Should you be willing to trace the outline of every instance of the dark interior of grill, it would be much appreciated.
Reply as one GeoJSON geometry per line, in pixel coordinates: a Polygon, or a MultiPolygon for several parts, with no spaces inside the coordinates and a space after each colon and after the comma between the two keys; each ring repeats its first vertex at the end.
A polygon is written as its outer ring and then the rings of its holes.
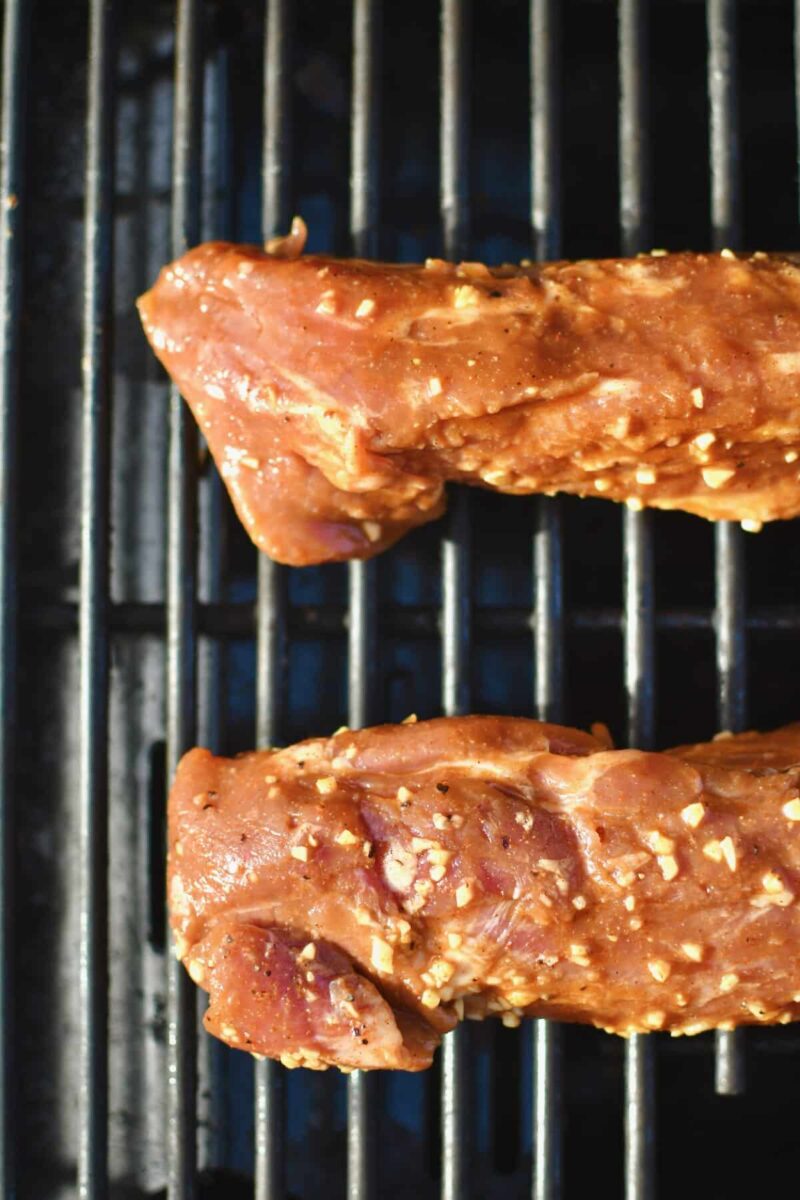
{"type": "Polygon", "coordinates": [[[178,755],[195,741],[228,753],[359,723],[462,710],[556,716],[575,726],[605,720],[617,741],[669,746],[734,725],[767,728],[798,718],[800,560],[793,523],[777,523],[755,537],[680,514],[633,515],[602,501],[514,499],[476,492],[453,499],[449,518],[414,533],[369,568],[262,568],[139,328],[132,302],[183,243],[217,236],[258,243],[300,212],[309,224],[311,249],[413,260],[449,251],[495,262],[540,255],[601,256],[654,247],[795,249],[798,217],[797,106],[792,0],[472,0],[326,0],[140,0],[138,4],[5,1],[3,91],[2,405],[2,865],[3,1195],[35,1198],[116,1197],[480,1197],[619,1195],[745,1196],[795,1166],[797,1034],[791,1027],[750,1032],[738,1040],[648,1038],[631,1044],[582,1028],[468,1026],[442,1071],[362,1080],[261,1066],[195,1032],[203,998],[184,982],[166,947],[163,880],[166,779],[178,755]],[[531,179],[531,126],[545,156],[531,179]],[[442,108],[455,122],[441,138],[442,108]]]}

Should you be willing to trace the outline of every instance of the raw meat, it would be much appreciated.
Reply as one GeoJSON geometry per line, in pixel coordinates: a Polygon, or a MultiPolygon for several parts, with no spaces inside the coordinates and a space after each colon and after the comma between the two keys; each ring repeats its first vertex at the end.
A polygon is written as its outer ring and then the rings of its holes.
{"type": "Polygon", "coordinates": [[[150,343],[192,407],[248,533],[259,547],[279,561],[297,565],[372,556],[443,511],[445,482],[458,481],[516,494],[566,492],[744,522],[747,529],[800,512],[800,269],[789,256],[684,253],[491,269],[478,263],[403,266],[302,254],[306,228],[297,220],[290,235],[261,249],[220,243],[200,245],[163,270],[155,286],[138,301],[150,343]]]}
{"type": "Polygon", "coordinates": [[[225,760],[195,749],[179,765],[169,807],[169,895],[178,955],[211,998],[205,1026],[228,1043],[291,1065],[418,1069],[428,1066],[439,1038],[462,1018],[498,1015],[510,1026],[531,1015],[589,1023],[620,1034],[659,1029],[689,1035],[713,1028],[790,1022],[800,1013],[800,723],[768,735],[746,734],[662,753],[614,750],[601,726],[591,735],[526,719],[466,717],[374,728],[225,760]]]}

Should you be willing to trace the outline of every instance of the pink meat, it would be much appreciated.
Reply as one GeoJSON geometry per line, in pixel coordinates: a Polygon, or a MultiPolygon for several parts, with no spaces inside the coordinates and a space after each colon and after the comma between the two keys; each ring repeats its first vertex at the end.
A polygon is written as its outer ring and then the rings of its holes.
{"type": "Polygon", "coordinates": [[[657,1029],[686,1034],[743,1024],[787,1022],[800,1016],[800,724],[769,734],[746,734],[662,753],[609,749],[607,738],[526,720],[471,716],[372,729],[226,759],[195,749],[181,762],[169,801],[169,876],[171,915],[179,955],[211,997],[207,1026],[230,1043],[298,1065],[426,1067],[441,1035],[461,1018],[496,1014],[512,1026],[528,1014],[589,1023],[620,1034],[657,1029]]]}

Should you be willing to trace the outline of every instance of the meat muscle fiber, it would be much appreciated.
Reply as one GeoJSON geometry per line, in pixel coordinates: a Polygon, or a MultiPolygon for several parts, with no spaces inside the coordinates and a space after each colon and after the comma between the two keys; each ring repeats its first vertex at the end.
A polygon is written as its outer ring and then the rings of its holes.
{"type": "Polygon", "coordinates": [[[298,565],[374,555],[443,510],[445,481],[453,480],[517,494],[566,492],[741,521],[749,528],[800,512],[800,268],[784,256],[685,253],[498,269],[430,260],[422,267],[302,255],[306,228],[297,220],[291,235],[260,249],[221,243],[201,245],[162,271],[156,285],[138,301],[141,317],[152,347],[192,407],[248,533],[259,547],[279,561],[298,565]]]}
{"type": "Polygon", "coordinates": [[[289,1066],[424,1069],[442,1035],[464,1017],[499,1016],[509,1026],[530,1015],[592,1024],[618,1034],[661,1029],[684,1035],[745,1024],[788,1023],[800,1014],[800,723],[770,734],[745,734],[661,753],[611,749],[606,738],[520,718],[464,717],[369,729],[227,759],[194,749],[180,763],[169,801],[169,898],[177,951],[195,981],[211,993],[205,1026],[232,1045],[279,1059],[289,1066]]]}

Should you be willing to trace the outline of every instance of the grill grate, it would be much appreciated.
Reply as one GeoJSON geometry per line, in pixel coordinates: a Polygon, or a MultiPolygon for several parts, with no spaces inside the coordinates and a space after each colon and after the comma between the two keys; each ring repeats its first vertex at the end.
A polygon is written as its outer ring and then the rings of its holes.
{"type": "Polygon", "coordinates": [[[0,715],[0,896],[3,900],[0,915],[0,1144],[0,1192],[11,1196],[15,1185],[14,1152],[17,1131],[14,1119],[14,1099],[16,1014],[13,985],[14,933],[13,919],[15,818],[13,777],[17,720],[17,580],[18,558],[17,515],[18,376],[20,353],[20,282],[21,278],[20,211],[25,195],[23,131],[26,117],[25,77],[29,51],[30,19],[23,4],[6,4],[3,27],[2,92],[0,119],[0,203],[0,715]]]}
{"type": "Polygon", "coordinates": [[[89,36],[84,235],[83,392],[80,591],[79,610],[80,666],[80,945],[79,998],[83,1017],[80,1034],[78,1177],[87,1194],[101,1194],[107,1170],[108,1006],[108,893],[106,871],[108,839],[108,666],[109,493],[111,361],[110,333],[113,219],[113,142],[114,114],[112,10],[102,0],[91,4],[89,36]]]}
{"type": "MultiPolygon", "coordinates": [[[[557,3],[547,0],[532,0],[530,13],[531,137],[532,160],[531,183],[531,233],[537,259],[555,259],[561,254],[560,235],[558,81],[559,32],[557,3]]],[[[563,715],[562,612],[562,528],[560,500],[535,500],[538,515],[533,550],[534,580],[534,710],[539,719],[559,721],[563,715]]],[[[537,1019],[534,1036],[534,1130],[533,1193],[536,1200],[555,1200],[560,1193],[561,1167],[561,1033],[555,1024],[537,1019]]]]}
{"type": "MultiPolygon", "coordinates": [[[[620,156],[620,228],[623,253],[634,254],[647,248],[650,231],[648,172],[645,150],[648,144],[646,82],[648,51],[645,4],[638,0],[626,0],[619,8],[618,45],[620,85],[619,128],[620,156]]],[[[623,515],[624,627],[624,667],[628,714],[628,740],[631,745],[652,747],[654,735],[654,597],[651,513],[626,510],[623,515]]],[[[625,1193],[628,1200],[649,1200],[653,1193],[654,1107],[654,1051],[652,1040],[636,1034],[626,1043],[624,1072],[625,1094],[625,1193]]]]}
{"type": "MultiPolygon", "coordinates": [[[[714,1063],[719,1103],[710,1096],[709,1038],[685,1046],[637,1036],[625,1044],[541,1021],[519,1033],[467,1026],[446,1037],[439,1072],[417,1080],[299,1078],[268,1062],[251,1064],[198,1034],[198,993],[163,945],[163,780],[197,738],[227,751],[284,740],[347,720],[353,726],[437,707],[450,714],[488,706],[574,721],[608,694],[617,663],[623,686],[608,704],[632,744],[656,743],[656,700],[681,700],[675,669],[658,647],[714,645],[696,690],[716,678],[720,726],[740,729],[746,720],[747,640],[778,665],[795,653],[800,616],[790,600],[797,572],[791,527],[762,535],[787,570],[782,583],[734,525],[709,530],[693,520],[543,499],[526,502],[454,493],[445,527],[421,531],[378,562],[292,573],[246,547],[181,398],[153,375],[128,321],[133,296],[159,262],[207,236],[270,236],[284,229],[296,207],[327,233],[327,249],[417,257],[438,233],[446,256],[573,253],[569,230],[575,209],[573,51],[582,21],[603,32],[603,69],[616,70],[619,244],[627,254],[646,248],[665,223],[656,210],[659,32],[680,12],[706,57],[710,242],[716,247],[745,244],[745,196],[738,163],[748,88],[739,86],[736,25],[800,32],[800,2],[609,0],[499,0],[502,16],[526,33],[525,86],[530,111],[509,119],[509,145],[530,145],[530,208],[499,241],[486,236],[486,151],[477,152],[487,15],[477,0],[439,0],[436,28],[428,3],[402,5],[421,57],[438,75],[432,87],[416,62],[397,64],[398,9],[376,0],[332,0],[328,12],[291,0],[153,3],[134,21],[117,0],[93,0],[55,18],[23,0],[5,0],[0,148],[0,802],[0,1193],[42,1197],[168,1194],[172,1200],[255,1193],[256,1200],[319,1195],[465,1198],[484,1194],[554,1200],[602,1180],[631,1200],[650,1200],[670,1171],[665,1147],[688,1135],[680,1119],[690,1075],[704,1091],[706,1131],[724,1122],[715,1142],[770,1119],[791,1145],[793,1127],[765,1099],[764,1084],[791,1098],[792,1030],[750,1035],[747,1091],[741,1035],[718,1035],[714,1063]],[[79,112],[71,84],[59,115],[46,60],[32,64],[35,98],[53,128],[76,131],[86,166],[77,187],[63,164],[48,195],[80,229],[81,269],[64,266],[53,307],[38,288],[53,264],[29,175],[42,188],[41,138],[26,114],[24,87],[32,17],[37,38],[52,19],[51,57],[63,55],[86,100],[79,112]],[[39,498],[17,463],[36,464],[27,403],[73,387],[47,447],[73,466],[39,498]],[[30,346],[82,276],[79,354],[41,368],[30,346]],[[439,132],[406,151],[394,146],[402,100],[390,87],[411,68],[439,132]],[[618,566],[612,583],[579,589],[573,577],[596,534],[618,566]],[[714,561],[707,591],[664,587],[664,552],[678,574],[714,561]],[[147,425],[152,464],[127,457],[114,424],[147,425]],[[401,158],[415,188],[439,197],[403,212],[392,194],[401,158]],[[52,986],[18,943],[17,926],[52,952],[52,986]],[[319,94],[332,145],[309,133],[308,98],[319,94]],[[257,93],[264,121],[253,138],[244,111],[257,93]],[[349,97],[337,91],[338,65],[350,62],[349,97]],[[327,185],[349,159],[349,191],[327,185]],[[39,756],[49,808],[35,805],[39,756]],[[41,834],[56,847],[28,868],[41,834]],[[488,686],[483,655],[509,686],[488,686]],[[61,688],[55,717],[37,696],[61,688]],[[606,676],[597,687],[585,678],[587,661],[606,676]],[[114,872],[128,855],[133,866],[120,882],[114,872]],[[46,531],[56,523],[67,551],[46,531]],[[34,512],[33,536],[20,514],[34,512]]],[[[615,214],[580,197],[582,218],[599,226],[576,251],[605,252],[615,214]]],[[[777,687],[779,715],[751,689],[759,723],[793,717],[789,683],[777,687]]],[[[712,718],[699,700],[675,737],[710,732],[712,718]]],[[[692,1195],[717,1190],[718,1157],[711,1154],[692,1195]]],[[[779,96],[800,102],[800,67],[779,96]]],[[[741,1162],[728,1190],[750,1177],[741,1162]]],[[[59,354],[73,344],[54,329],[59,354]]]]}
{"type": "MultiPolygon", "coordinates": [[[[712,237],[716,250],[732,244],[738,248],[740,241],[740,198],[738,174],[738,153],[739,135],[736,108],[736,48],[734,7],[729,0],[710,0],[707,11],[708,43],[708,85],[710,100],[710,158],[712,191],[711,208],[712,237]]],[[[743,620],[744,611],[742,533],[738,526],[722,522],[715,531],[717,664],[719,677],[719,719],[721,728],[742,729],[745,718],[743,620]]],[[[716,1042],[716,1087],[721,1094],[735,1095],[744,1087],[744,1073],[742,1033],[717,1033],[716,1042]]]]}

